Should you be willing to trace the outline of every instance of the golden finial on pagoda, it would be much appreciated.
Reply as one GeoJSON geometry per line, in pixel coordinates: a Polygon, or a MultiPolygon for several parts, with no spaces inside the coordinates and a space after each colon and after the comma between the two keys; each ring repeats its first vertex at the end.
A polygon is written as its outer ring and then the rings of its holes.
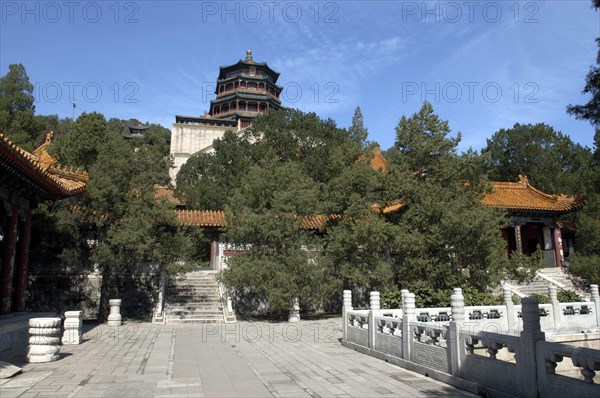
{"type": "Polygon", "coordinates": [[[248,63],[253,63],[252,52],[252,50],[247,50],[246,53],[246,57],[245,61],[248,63]]]}

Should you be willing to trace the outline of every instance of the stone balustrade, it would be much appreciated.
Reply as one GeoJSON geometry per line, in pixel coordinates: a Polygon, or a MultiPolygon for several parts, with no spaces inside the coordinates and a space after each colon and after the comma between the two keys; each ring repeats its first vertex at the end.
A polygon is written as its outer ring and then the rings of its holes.
{"type": "Polygon", "coordinates": [[[370,310],[353,310],[351,292],[344,290],[343,323],[343,345],[386,361],[481,395],[494,396],[550,397],[557,396],[600,396],[600,387],[595,373],[600,369],[600,350],[546,341],[544,330],[550,330],[555,333],[561,330],[574,330],[582,327],[598,329],[596,310],[599,306],[597,286],[592,286],[592,301],[581,303],[558,303],[555,292],[550,291],[551,303],[539,305],[536,299],[524,298],[519,306],[505,299],[505,306],[464,306],[464,298],[459,288],[451,295],[451,308],[427,309],[415,308],[415,295],[407,291],[402,292],[402,309],[384,310],[379,309],[379,292],[371,292],[370,310]],[[564,357],[568,357],[581,376],[577,378],[555,372],[556,366],[564,357]],[[449,320],[436,321],[445,312],[449,320]],[[428,313],[428,317],[421,317],[423,312],[428,313]]]}

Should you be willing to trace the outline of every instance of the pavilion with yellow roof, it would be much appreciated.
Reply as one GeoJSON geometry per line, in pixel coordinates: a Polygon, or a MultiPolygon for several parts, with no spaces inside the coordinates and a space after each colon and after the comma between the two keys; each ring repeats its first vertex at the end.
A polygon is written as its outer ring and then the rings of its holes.
{"type": "Polygon", "coordinates": [[[3,206],[0,212],[0,314],[24,311],[30,247],[32,210],[40,200],[58,200],[80,194],[85,190],[88,179],[87,173],[58,166],[58,159],[48,154],[47,149],[53,139],[53,132],[48,132],[45,142],[32,153],[27,152],[10,141],[4,134],[0,132],[0,200],[3,206]]]}
{"type": "Polygon", "coordinates": [[[512,219],[512,226],[503,230],[503,236],[507,243],[507,252],[515,251],[526,254],[531,254],[536,251],[538,246],[543,250],[546,267],[561,267],[565,259],[565,251],[572,251],[572,237],[564,238],[562,231],[562,225],[558,220],[560,216],[578,209],[584,203],[579,198],[565,195],[554,195],[545,193],[530,185],[526,176],[520,175],[518,182],[494,182],[490,193],[486,194],[482,200],[484,205],[507,210],[512,219]]]}

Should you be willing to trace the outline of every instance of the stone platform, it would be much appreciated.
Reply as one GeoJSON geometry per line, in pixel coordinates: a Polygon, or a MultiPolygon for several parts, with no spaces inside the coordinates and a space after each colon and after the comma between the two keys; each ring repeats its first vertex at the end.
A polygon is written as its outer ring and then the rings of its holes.
{"type": "MultiPolygon", "coordinates": [[[[340,346],[341,318],[293,323],[240,322],[235,324],[157,325],[146,323],[127,323],[119,328],[84,324],[83,344],[62,346],[60,359],[55,362],[40,364],[23,364],[23,373],[12,378],[0,381],[0,394],[1,398],[20,397],[290,397],[428,397],[433,396],[456,397],[475,397],[471,394],[340,346]]],[[[12,352],[13,357],[19,358],[19,352],[12,352]]]]}

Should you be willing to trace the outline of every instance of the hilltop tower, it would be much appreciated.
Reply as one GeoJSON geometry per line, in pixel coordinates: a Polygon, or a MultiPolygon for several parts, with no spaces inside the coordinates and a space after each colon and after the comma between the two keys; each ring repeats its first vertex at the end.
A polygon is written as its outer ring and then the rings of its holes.
{"type": "Polygon", "coordinates": [[[282,109],[280,95],[283,88],[277,85],[279,73],[270,68],[266,63],[258,63],[253,60],[251,50],[247,50],[245,59],[229,66],[220,66],[215,91],[216,98],[210,101],[210,110],[201,116],[184,116],[176,115],[176,120],[172,127],[170,152],[174,157],[174,167],[169,171],[173,183],[181,166],[194,154],[198,152],[211,152],[213,141],[222,137],[227,130],[234,131],[239,131],[251,125],[255,117],[272,109],[282,109]]]}

